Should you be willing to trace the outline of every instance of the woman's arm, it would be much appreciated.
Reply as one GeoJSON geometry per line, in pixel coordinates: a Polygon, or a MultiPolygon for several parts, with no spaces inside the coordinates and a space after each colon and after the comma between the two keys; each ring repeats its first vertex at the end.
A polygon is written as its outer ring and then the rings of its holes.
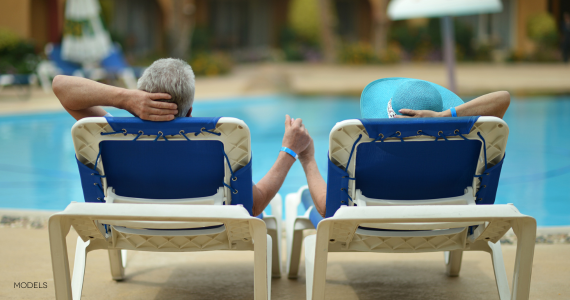
{"type": "MultiPolygon", "coordinates": [[[[457,116],[494,116],[502,119],[510,104],[510,94],[506,91],[499,91],[483,95],[470,101],[456,107],[455,106],[457,116]]],[[[420,110],[402,109],[398,111],[404,115],[396,115],[396,118],[417,117],[451,117],[451,112],[449,109],[442,112],[438,112],[426,110],[420,110]]]]}
{"type": "Polygon", "coordinates": [[[326,199],[327,187],[325,182],[323,178],[318,169],[314,155],[314,145],[311,138],[311,142],[307,149],[300,154],[299,155],[299,159],[303,167],[308,182],[309,190],[315,206],[320,215],[324,217],[326,212],[326,199]]]}
{"type": "MultiPolygon", "coordinates": [[[[278,156],[277,160],[269,171],[257,184],[253,186],[253,214],[256,216],[262,213],[281,187],[289,171],[295,160],[290,154],[281,151],[278,156]]],[[[299,154],[305,150],[311,141],[309,134],[303,124],[301,119],[292,119],[286,114],[285,127],[285,133],[283,139],[282,146],[286,147],[299,154]]]]}

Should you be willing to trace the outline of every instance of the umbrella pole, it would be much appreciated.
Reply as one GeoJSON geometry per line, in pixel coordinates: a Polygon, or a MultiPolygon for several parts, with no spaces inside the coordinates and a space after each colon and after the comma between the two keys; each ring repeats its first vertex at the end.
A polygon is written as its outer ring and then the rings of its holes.
{"type": "Polygon", "coordinates": [[[451,16],[446,16],[441,18],[441,25],[442,35],[444,60],[446,65],[448,81],[448,89],[457,94],[457,90],[455,74],[455,46],[454,33],[453,20],[451,16]]]}

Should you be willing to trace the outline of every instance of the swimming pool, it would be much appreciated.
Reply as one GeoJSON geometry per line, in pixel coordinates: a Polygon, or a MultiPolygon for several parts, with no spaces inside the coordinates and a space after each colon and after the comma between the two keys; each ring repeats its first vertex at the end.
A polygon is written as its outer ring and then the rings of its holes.
{"type": "MultiPolygon", "coordinates": [[[[503,168],[496,203],[514,203],[519,210],[536,218],[540,226],[570,225],[570,135],[567,131],[570,126],[570,118],[566,116],[570,109],[570,97],[534,98],[514,99],[504,119],[510,127],[507,155],[503,168]]],[[[0,117],[0,208],[62,210],[72,201],[83,201],[82,192],[70,132],[74,120],[65,112],[4,116],[0,117]]],[[[298,97],[277,95],[260,97],[240,98],[195,103],[193,116],[230,116],[242,119],[249,125],[252,134],[253,164],[253,179],[258,182],[269,169],[278,155],[284,130],[284,115],[289,114],[295,118],[302,118],[314,140],[318,164],[322,174],[326,175],[326,157],[330,129],[340,120],[360,117],[359,104],[357,98],[335,97],[298,97]]],[[[297,162],[292,168],[280,191],[282,197],[307,183],[301,165],[297,162]]],[[[110,110],[116,116],[128,116],[128,113],[118,110],[110,110]]]]}

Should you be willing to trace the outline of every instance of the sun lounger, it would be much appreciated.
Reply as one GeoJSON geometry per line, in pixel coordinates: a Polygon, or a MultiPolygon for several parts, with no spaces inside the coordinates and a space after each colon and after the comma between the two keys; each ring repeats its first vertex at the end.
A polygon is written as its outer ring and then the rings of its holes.
{"type": "Polygon", "coordinates": [[[358,252],[411,253],[444,251],[447,275],[458,277],[463,251],[485,251],[491,254],[500,299],[528,299],[529,294],[536,229],[536,221],[531,217],[522,214],[511,204],[498,206],[494,203],[508,135],[508,125],[500,119],[492,117],[464,117],[459,118],[391,119],[348,120],[336,124],[330,135],[326,209],[326,218],[322,218],[313,207],[306,187],[286,197],[287,259],[287,270],[289,278],[297,277],[303,230],[317,228],[317,234],[305,238],[305,255],[307,299],[325,299],[325,278],[328,252],[358,252]],[[512,292],[509,288],[499,240],[511,227],[518,238],[512,292]],[[303,217],[296,214],[299,204],[307,209],[303,217]]]}
{"type": "Polygon", "coordinates": [[[31,95],[32,89],[32,85],[36,84],[36,74],[0,74],[0,90],[1,92],[4,86],[16,86],[19,91],[18,96],[24,99],[29,99],[31,95]]]}
{"type": "Polygon", "coordinates": [[[279,245],[280,197],[274,198],[272,210],[276,217],[251,217],[253,201],[252,194],[250,137],[249,129],[243,121],[232,118],[179,118],[170,122],[151,122],[133,118],[83,118],[72,127],[72,135],[86,203],[72,203],[63,211],[52,216],[49,221],[50,242],[56,294],[57,299],[79,299],[81,295],[87,253],[96,249],[109,250],[112,277],[116,280],[124,280],[125,250],[180,252],[219,250],[254,250],[254,279],[255,299],[269,299],[272,264],[279,276],[279,245]],[[78,234],[73,279],[71,283],[65,238],[72,226],[78,234]]]}
{"type": "Polygon", "coordinates": [[[124,82],[125,86],[130,89],[136,89],[137,85],[137,80],[142,74],[144,70],[143,68],[139,68],[131,67],[127,62],[124,56],[119,44],[115,43],[111,49],[111,51],[107,57],[101,61],[100,66],[105,70],[107,78],[115,80],[120,79],[124,82]]]}
{"type": "Polygon", "coordinates": [[[40,83],[45,92],[51,91],[51,79],[57,75],[63,75],[83,77],[94,80],[111,79],[121,79],[127,88],[132,89],[136,89],[136,71],[141,75],[140,69],[133,69],[127,63],[118,44],[114,44],[108,56],[100,62],[100,65],[87,68],[78,63],[67,61],[62,58],[62,52],[61,45],[48,43],[45,48],[45,51],[48,61],[43,61],[38,65],[37,70],[40,83]]]}

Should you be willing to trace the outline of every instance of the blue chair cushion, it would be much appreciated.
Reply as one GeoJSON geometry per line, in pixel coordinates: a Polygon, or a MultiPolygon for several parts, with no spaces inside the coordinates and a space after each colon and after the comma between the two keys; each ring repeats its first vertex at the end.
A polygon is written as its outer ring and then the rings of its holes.
{"type": "Polygon", "coordinates": [[[104,141],[100,143],[102,160],[108,185],[113,187],[117,195],[131,197],[157,199],[175,199],[210,196],[216,194],[218,188],[223,186],[224,174],[224,167],[223,144],[219,141],[174,142],[158,141],[104,141]]]}
{"type": "Polygon", "coordinates": [[[357,148],[356,168],[355,172],[356,182],[356,188],[361,190],[364,196],[371,198],[397,200],[414,200],[453,197],[463,195],[466,187],[472,185],[481,147],[481,142],[477,140],[452,140],[435,142],[431,141],[419,142],[390,142],[362,143],[357,148]]]}

